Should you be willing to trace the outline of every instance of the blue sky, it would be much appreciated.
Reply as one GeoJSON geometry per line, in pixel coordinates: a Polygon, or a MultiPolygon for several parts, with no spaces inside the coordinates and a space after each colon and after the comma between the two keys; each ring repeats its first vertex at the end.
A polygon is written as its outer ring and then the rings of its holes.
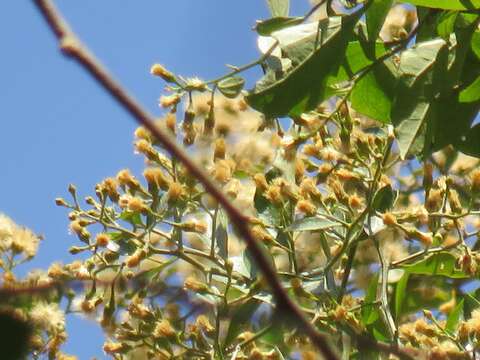
{"type": "MultiPolygon", "coordinates": [[[[142,168],[142,159],[133,154],[132,146],[134,122],[80,67],[60,55],[56,42],[30,0],[3,0],[0,12],[0,36],[2,47],[0,54],[0,140],[0,211],[45,237],[36,260],[20,269],[22,274],[33,268],[47,268],[52,261],[70,262],[75,258],[68,254],[68,248],[78,241],[68,234],[66,211],[55,206],[54,199],[59,196],[66,196],[68,183],[75,183],[82,197],[91,194],[96,183],[126,167],[138,173],[142,168]]],[[[152,114],[161,114],[156,102],[165,84],[149,75],[150,64],[160,62],[176,73],[210,79],[226,72],[225,64],[241,65],[258,57],[255,34],[251,29],[257,19],[269,17],[264,0],[227,1],[223,0],[142,0],[81,0],[57,0],[57,5],[80,37],[112,72],[152,114]]],[[[102,358],[103,333],[96,324],[70,316],[67,325],[71,338],[64,350],[77,355],[79,359],[102,358]]],[[[308,8],[307,0],[292,0],[292,13],[303,14],[308,8]]],[[[247,76],[250,86],[259,73],[254,71],[247,76]]]]}

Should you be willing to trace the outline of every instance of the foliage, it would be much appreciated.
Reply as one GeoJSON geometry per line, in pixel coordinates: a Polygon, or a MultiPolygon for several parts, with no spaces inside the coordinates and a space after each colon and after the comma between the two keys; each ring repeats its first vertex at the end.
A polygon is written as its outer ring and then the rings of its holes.
{"type": "MultiPolygon", "coordinates": [[[[185,146],[190,157],[201,166],[245,216],[251,232],[290,298],[316,329],[326,334],[345,359],[382,359],[389,353],[397,357],[435,359],[471,359],[478,355],[480,327],[480,302],[478,286],[480,190],[478,125],[473,124],[480,105],[480,2],[475,0],[411,0],[400,3],[389,0],[320,2],[305,16],[290,16],[288,0],[268,0],[272,17],[256,23],[261,58],[211,81],[175,75],[159,64],[152,65],[151,73],[169,84],[159,103],[166,112],[156,125],[185,146]],[[265,73],[250,92],[244,91],[243,71],[260,64],[265,73]]],[[[81,201],[73,184],[68,188],[72,200],[56,199],[57,204],[69,209],[70,229],[81,243],[71,248],[71,254],[82,254],[82,259],[68,265],[52,264],[47,276],[31,275],[25,280],[16,280],[12,272],[15,256],[27,254],[22,261],[30,259],[35,251],[26,246],[11,219],[1,219],[3,287],[8,290],[29,284],[38,290],[45,281],[47,292],[8,296],[4,308],[35,324],[28,349],[36,356],[46,352],[53,359],[65,337],[63,322],[39,321],[39,313],[57,313],[59,300],[68,298],[67,311],[81,312],[97,319],[109,337],[102,350],[116,359],[256,359],[319,358],[320,350],[298,325],[293,314],[282,313],[269,277],[261,272],[254,250],[243,242],[235,222],[183,163],[174,158],[150,131],[140,126],[135,133],[135,151],[145,158],[146,167],[140,179],[125,169],[97,184],[94,195],[81,201]],[[71,281],[82,281],[85,285],[81,291],[71,292],[71,281]]]]}

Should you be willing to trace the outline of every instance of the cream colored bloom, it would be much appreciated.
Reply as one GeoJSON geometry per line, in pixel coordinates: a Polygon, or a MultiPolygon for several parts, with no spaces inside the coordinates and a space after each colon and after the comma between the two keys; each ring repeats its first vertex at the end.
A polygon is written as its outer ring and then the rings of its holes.
{"type": "Polygon", "coordinates": [[[39,237],[30,230],[26,228],[17,227],[12,236],[12,245],[23,252],[26,256],[30,258],[36,255],[38,249],[39,243],[39,237]]]}
{"type": "Polygon", "coordinates": [[[11,247],[12,236],[14,231],[16,227],[16,224],[10,218],[3,214],[0,214],[0,250],[6,250],[11,247]]]}
{"type": "Polygon", "coordinates": [[[58,330],[63,329],[65,324],[65,313],[59,307],[57,303],[51,303],[39,302],[34,306],[30,312],[30,317],[33,323],[49,331],[58,330]]]}

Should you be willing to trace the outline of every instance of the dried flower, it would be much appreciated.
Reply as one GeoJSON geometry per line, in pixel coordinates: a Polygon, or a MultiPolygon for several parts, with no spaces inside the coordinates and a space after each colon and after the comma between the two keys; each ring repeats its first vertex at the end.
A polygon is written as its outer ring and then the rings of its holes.
{"type": "Polygon", "coordinates": [[[439,211],[442,205],[443,201],[443,192],[439,189],[432,189],[429,193],[427,200],[425,202],[425,208],[430,212],[434,212],[439,211]]]}
{"type": "Polygon", "coordinates": [[[476,170],[472,172],[470,176],[471,182],[472,193],[477,194],[480,192],[480,170],[476,170]]]}
{"type": "Polygon", "coordinates": [[[139,188],[140,185],[137,179],[132,175],[128,169],[124,169],[120,171],[119,171],[117,175],[117,179],[121,186],[128,186],[132,188],[133,189],[139,188]]]}
{"type": "Polygon", "coordinates": [[[197,292],[204,292],[208,290],[208,286],[205,284],[197,280],[193,277],[187,277],[184,282],[184,287],[185,289],[197,292]]]}
{"type": "Polygon", "coordinates": [[[256,185],[257,189],[261,192],[265,191],[267,189],[268,185],[267,181],[264,175],[265,174],[258,173],[254,175],[253,179],[256,185]]]}
{"type": "Polygon", "coordinates": [[[184,196],[185,192],[184,187],[178,182],[171,181],[169,184],[167,195],[170,201],[175,201],[179,199],[184,196]]]}
{"type": "Polygon", "coordinates": [[[255,239],[260,242],[267,243],[265,244],[270,244],[274,242],[274,238],[267,231],[266,232],[262,226],[256,225],[251,228],[251,233],[254,238],[255,239]]]}
{"type": "Polygon", "coordinates": [[[307,215],[311,216],[315,215],[316,211],[316,208],[314,204],[308,200],[303,199],[298,201],[296,207],[297,211],[298,211],[307,215]]]}
{"type": "Polygon", "coordinates": [[[103,348],[104,352],[108,354],[115,354],[120,353],[126,350],[126,347],[124,343],[114,342],[110,342],[110,341],[104,343],[103,348]]]}
{"type": "Polygon", "coordinates": [[[202,233],[202,234],[206,233],[208,229],[206,223],[198,220],[194,219],[189,221],[185,222],[180,225],[181,229],[187,232],[193,232],[202,233]]]}
{"type": "Polygon", "coordinates": [[[128,208],[130,211],[137,212],[146,212],[148,209],[148,207],[144,200],[140,198],[136,197],[131,197],[128,202],[128,208]]]}
{"type": "Polygon", "coordinates": [[[218,159],[223,159],[225,158],[226,150],[226,145],[225,140],[222,136],[221,138],[219,138],[215,141],[214,156],[214,161],[218,159]]]}
{"type": "Polygon", "coordinates": [[[168,180],[161,169],[157,167],[151,167],[144,170],[143,175],[145,178],[148,184],[153,185],[163,190],[168,190],[169,184],[170,181],[168,180]]]}
{"type": "Polygon", "coordinates": [[[397,221],[395,216],[391,213],[387,212],[382,215],[382,219],[385,225],[388,226],[393,226],[397,224],[397,221]]]}
{"type": "Polygon", "coordinates": [[[214,169],[214,173],[213,175],[214,179],[222,183],[226,183],[227,182],[231,179],[232,175],[232,171],[231,164],[226,160],[220,160],[215,163],[214,169]]]}
{"type": "Polygon", "coordinates": [[[110,236],[106,233],[97,233],[95,241],[97,246],[102,247],[106,247],[108,244],[110,240],[110,236]]]}
{"type": "Polygon", "coordinates": [[[172,94],[174,95],[165,96],[161,96],[159,100],[159,105],[164,108],[169,108],[176,105],[180,102],[181,98],[182,97],[178,94],[172,94]]]}
{"type": "Polygon", "coordinates": [[[210,322],[207,316],[205,315],[199,315],[197,318],[195,323],[198,328],[199,328],[206,333],[206,334],[211,335],[215,332],[215,329],[210,322]]]}

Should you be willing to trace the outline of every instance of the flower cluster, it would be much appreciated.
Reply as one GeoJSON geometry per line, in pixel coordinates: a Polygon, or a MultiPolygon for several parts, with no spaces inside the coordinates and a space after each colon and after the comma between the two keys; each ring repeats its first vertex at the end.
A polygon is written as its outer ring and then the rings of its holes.
{"type": "MultiPolygon", "coordinates": [[[[287,290],[316,325],[338,337],[344,331],[365,336],[375,329],[386,338],[395,337],[408,348],[420,348],[433,359],[465,353],[464,348],[472,336],[458,338],[442,324],[455,306],[462,282],[454,283],[430,279],[437,272],[468,280],[477,274],[477,252],[469,241],[477,237],[476,195],[480,188],[480,173],[474,170],[477,163],[446,148],[423,166],[398,156],[392,131],[355,113],[346,103],[327,103],[295,119],[292,124],[269,120],[247,107],[242,97],[228,98],[215,92],[199,79],[182,80],[159,65],[153,65],[152,73],[180,86],[159,100],[166,113],[156,124],[185,145],[190,155],[210,176],[239,209],[248,216],[252,235],[265,250],[287,290]],[[412,312],[442,304],[437,327],[427,336],[424,330],[435,326],[412,317],[412,312]],[[398,295],[402,285],[411,289],[415,300],[398,295]],[[441,270],[427,268],[430,261],[436,261],[441,270]],[[398,302],[393,314],[390,302],[398,302]]],[[[299,351],[307,358],[316,352],[303,334],[284,323],[276,324],[272,296],[251,255],[220,205],[176,159],[169,156],[148,130],[141,127],[135,131],[135,152],[144,156],[146,168],[139,179],[126,168],[96,185],[94,197],[86,197],[84,209],[73,184],[68,188],[73,201],[58,198],[56,204],[69,208],[70,230],[83,244],[71,247],[71,253],[89,253],[86,259],[63,266],[55,264],[48,270],[52,279],[85,280],[85,292],[74,299],[75,308],[100,322],[110,336],[103,350],[114,357],[205,358],[213,351],[237,359],[274,359],[299,351]],[[275,326],[285,329],[273,345],[267,337],[275,326]]],[[[473,330],[455,329],[473,335],[473,330]]]]}

